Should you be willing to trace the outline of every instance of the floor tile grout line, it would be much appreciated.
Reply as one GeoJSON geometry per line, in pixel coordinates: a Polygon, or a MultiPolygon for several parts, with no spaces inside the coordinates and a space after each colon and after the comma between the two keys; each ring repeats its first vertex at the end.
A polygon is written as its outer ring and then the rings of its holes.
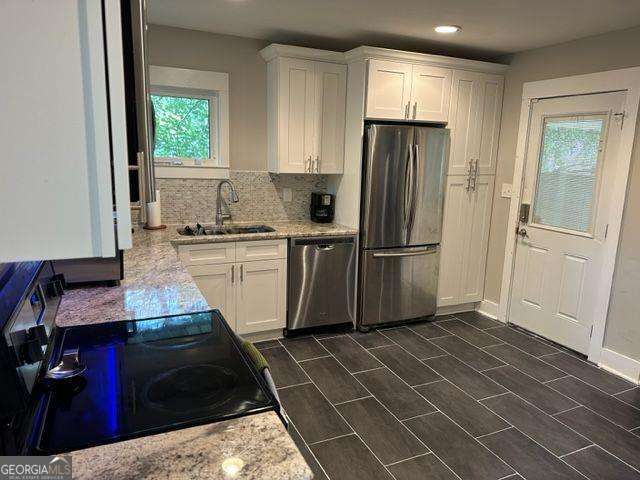
{"type": "Polygon", "coordinates": [[[482,401],[502,396],[513,393],[513,392],[509,391],[511,390],[505,389],[507,391],[498,394],[485,397],[475,400],[478,402],[482,402],[482,401]]]}
{"type": "Polygon", "coordinates": [[[559,412],[556,412],[552,414],[547,414],[555,418],[556,415],[559,415],[585,406],[579,404],[575,406],[559,412]]]}
{"type": "MultiPolygon", "coordinates": [[[[434,411],[422,414],[413,416],[405,419],[400,420],[401,423],[407,422],[412,420],[437,413],[441,413],[441,411],[435,407],[435,406],[433,407],[437,409],[434,411]]],[[[397,417],[398,419],[400,418],[398,417],[397,417]]]]}
{"type": "MultiPolygon", "coordinates": [[[[337,408],[333,405],[319,387],[313,381],[311,378],[311,382],[319,392],[329,404],[332,409],[342,418],[345,423],[353,432],[367,449],[370,451],[373,456],[380,464],[385,471],[393,478],[395,478],[384,464],[373,451],[369,446],[362,438],[358,433],[337,408]]],[[[338,358],[334,355],[335,360],[349,373],[348,369],[340,362],[338,358]]],[[[361,384],[365,390],[371,394],[371,392],[363,385],[351,374],[355,381],[361,384]]],[[[430,450],[427,446],[423,444],[428,450],[430,450]]],[[[385,406],[380,402],[383,407],[385,406]]],[[[408,428],[406,429],[410,432],[408,428]]],[[[372,395],[374,398],[376,397],[372,395]]]]}
{"type": "Polygon", "coordinates": [[[312,382],[310,381],[307,381],[303,382],[290,385],[283,386],[281,387],[277,387],[276,390],[278,391],[294,387],[305,385],[306,385],[312,382]]]}
{"type": "MultiPolygon", "coordinates": [[[[595,445],[602,449],[608,453],[613,457],[622,463],[626,465],[635,471],[640,473],[640,469],[633,466],[619,457],[609,450],[603,445],[601,445],[594,441],[590,438],[582,434],[560,419],[553,416],[556,420],[566,427],[573,431],[584,438],[590,441],[595,445]]],[[[611,423],[616,424],[594,411],[584,406],[580,406],[590,411],[597,416],[598,416],[611,423]]],[[[553,415],[558,415],[565,412],[561,412],[553,415]]]]}
{"type": "Polygon", "coordinates": [[[335,407],[341,405],[358,401],[374,397],[371,395],[365,395],[367,396],[359,397],[357,398],[344,401],[331,404],[335,407]]]}
{"type": "MultiPolygon", "coordinates": [[[[351,372],[348,369],[347,371],[352,375],[369,372],[371,371],[378,370],[384,368],[389,368],[382,362],[380,362],[381,366],[379,367],[351,372]]],[[[346,369],[342,363],[334,356],[334,357],[342,367],[346,369]]]]}
{"type": "MultiPolygon", "coordinates": [[[[366,391],[370,393],[373,398],[391,415],[422,445],[430,452],[448,469],[457,477],[461,478],[434,452],[410,429],[382,402],[363,384],[355,376],[356,373],[364,373],[362,372],[358,372],[350,373],[337,357],[335,357],[337,363],[341,365],[366,391]]],[[[382,368],[385,368],[416,393],[420,395],[416,390],[397,374],[387,365],[384,362],[380,361],[382,368]]],[[[357,433],[356,434],[365,446],[373,453],[371,449],[357,433]]],[[[434,405],[427,401],[428,404],[436,408],[436,412],[430,412],[430,414],[435,413],[442,413],[434,405]]],[[[393,479],[395,476],[385,467],[385,468],[393,479]]],[[[345,421],[350,428],[355,431],[351,425],[345,421]]],[[[373,455],[379,461],[380,461],[375,454],[373,455]]],[[[342,416],[338,410],[333,408],[342,416]]],[[[376,370],[376,369],[367,370],[367,371],[376,370]]],[[[321,392],[320,392],[323,396],[325,395],[321,392]]]]}
{"type": "Polygon", "coordinates": [[[427,382],[420,384],[414,385],[410,385],[411,388],[415,389],[418,387],[420,387],[429,385],[447,380],[443,377],[439,378],[441,379],[434,380],[429,382],[427,382]]]}
{"type": "Polygon", "coordinates": [[[558,456],[561,458],[563,458],[581,451],[597,446],[595,443],[592,443],[592,444],[578,449],[574,451],[558,456]]]}
{"type": "Polygon", "coordinates": [[[491,367],[486,369],[480,370],[476,370],[480,373],[484,373],[488,371],[496,370],[497,369],[504,368],[511,365],[512,364],[508,363],[504,365],[495,366],[497,367],[491,367]]]}
{"type": "MultiPolygon", "coordinates": [[[[419,358],[401,345],[399,343],[395,342],[397,346],[403,350],[414,358],[419,362],[421,363],[431,370],[437,375],[442,376],[436,372],[427,365],[419,358]]],[[[433,346],[438,348],[442,350],[446,353],[446,350],[443,349],[435,344],[434,344],[427,339],[423,337],[418,334],[415,335],[418,335],[426,341],[433,346]]],[[[384,365],[384,362],[380,362],[383,363],[384,365]]],[[[444,356],[446,355],[441,355],[444,356]]],[[[437,357],[432,357],[435,358],[437,357]]]]}
{"type": "MultiPolygon", "coordinates": [[[[493,328],[498,328],[503,326],[507,326],[507,324],[482,314],[478,314],[480,315],[488,318],[494,322],[496,322],[500,324],[501,325],[497,325],[485,328],[481,328],[475,325],[474,325],[460,317],[456,316],[460,314],[461,313],[469,313],[467,312],[460,312],[457,314],[451,314],[453,317],[461,321],[466,324],[471,326],[479,330],[484,331],[493,328]]],[[[475,310],[472,312],[476,312],[475,310]]]]}
{"type": "Polygon", "coordinates": [[[564,379],[570,377],[572,377],[572,375],[568,374],[557,378],[544,381],[540,382],[541,383],[546,385],[547,384],[554,381],[564,379]]]}
{"type": "Polygon", "coordinates": [[[429,452],[417,455],[398,461],[387,464],[384,466],[389,467],[407,461],[408,461],[425,456],[432,454],[431,450],[430,449],[429,452]]]}
{"type": "Polygon", "coordinates": [[[313,446],[324,443],[334,440],[346,437],[355,435],[354,431],[349,433],[339,435],[325,439],[320,440],[313,442],[308,443],[309,446],[313,446]]]}
{"type": "MultiPolygon", "coordinates": [[[[290,418],[290,421],[305,446],[307,450],[310,454],[315,459],[316,463],[320,468],[328,480],[331,480],[331,478],[326,471],[324,467],[319,460],[315,454],[311,449],[309,445],[293,422],[290,418]]],[[[311,467],[308,468],[311,470],[311,467]]]]}
{"type": "MultiPolygon", "coordinates": [[[[633,390],[639,388],[638,385],[634,385],[633,387],[617,392],[611,395],[615,397],[616,396],[633,390]]],[[[625,403],[627,403],[626,401],[625,403]]]]}
{"type": "MultiPolygon", "coordinates": [[[[619,402],[627,405],[635,410],[640,414],[640,409],[619,399],[613,395],[608,393],[601,389],[584,381],[579,378],[572,375],[568,375],[564,378],[570,377],[589,386],[590,386],[605,395],[611,397],[619,402]]],[[[557,392],[562,394],[563,393],[553,387],[553,385],[546,385],[550,388],[557,392]]],[[[565,395],[576,403],[581,404],[577,400],[574,399],[565,395]]],[[[587,407],[587,405],[580,404],[584,406],[587,407]]],[[[627,428],[620,425],[623,428],[627,429],[627,428]]],[[[548,381],[553,382],[554,380],[548,381]]],[[[559,378],[555,380],[560,380],[559,378]]],[[[613,423],[616,423],[611,420],[613,423]]]]}
{"type": "MultiPolygon", "coordinates": [[[[478,440],[481,438],[496,434],[516,427],[512,426],[514,425],[508,424],[509,426],[496,431],[474,437],[477,441],[478,440]]],[[[493,411],[490,412],[494,413],[493,411]]]]}
{"type": "Polygon", "coordinates": [[[299,360],[295,360],[299,363],[302,363],[314,360],[316,360],[330,357],[333,355],[329,354],[327,355],[322,355],[322,356],[305,359],[299,360]]]}
{"type": "MultiPolygon", "coordinates": [[[[447,329],[446,326],[440,327],[447,331],[470,344],[475,346],[477,348],[482,349],[498,345],[505,343],[502,339],[496,337],[470,324],[459,318],[455,317],[454,319],[473,329],[478,331],[478,333],[483,334],[495,339],[500,343],[494,345],[480,346],[476,345],[465,339],[461,336],[452,331],[447,329]]],[[[452,320],[448,320],[441,322],[444,323],[448,322],[452,320]]]]}

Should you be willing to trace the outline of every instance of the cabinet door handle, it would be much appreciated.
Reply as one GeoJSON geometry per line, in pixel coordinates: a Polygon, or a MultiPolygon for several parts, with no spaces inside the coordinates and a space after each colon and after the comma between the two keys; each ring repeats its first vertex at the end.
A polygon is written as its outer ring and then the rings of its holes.
{"type": "Polygon", "coordinates": [[[478,174],[478,159],[475,159],[474,162],[473,172],[472,181],[473,191],[476,191],[476,187],[478,174]]]}
{"type": "Polygon", "coordinates": [[[319,156],[316,156],[315,161],[315,173],[319,173],[319,156]]]}
{"type": "Polygon", "coordinates": [[[469,159],[469,163],[467,175],[466,190],[467,191],[469,191],[471,188],[471,182],[473,163],[473,159],[469,159]]]}
{"type": "Polygon", "coordinates": [[[311,154],[306,161],[305,164],[305,172],[310,173],[311,173],[311,171],[312,159],[311,154]]]}
{"type": "Polygon", "coordinates": [[[232,265],[231,268],[231,281],[232,285],[234,283],[235,271],[235,265],[232,265]]]}
{"type": "Polygon", "coordinates": [[[240,281],[243,282],[243,264],[241,264],[240,267],[240,281]]]}
{"type": "Polygon", "coordinates": [[[408,119],[409,117],[410,101],[406,103],[405,110],[405,119],[408,119]]]}
{"type": "Polygon", "coordinates": [[[414,102],[413,113],[413,119],[416,119],[417,115],[417,101],[414,102]]]}

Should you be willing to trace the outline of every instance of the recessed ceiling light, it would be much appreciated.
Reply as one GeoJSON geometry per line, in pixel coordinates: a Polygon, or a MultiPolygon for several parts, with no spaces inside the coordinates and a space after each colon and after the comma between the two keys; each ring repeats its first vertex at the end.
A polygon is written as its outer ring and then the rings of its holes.
{"type": "Polygon", "coordinates": [[[439,25],[441,26],[437,26],[433,29],[438,33],[445,34],[451,34],[456,33],[462,30],[463,29],[459,26],[455,25],[439,25]]]}

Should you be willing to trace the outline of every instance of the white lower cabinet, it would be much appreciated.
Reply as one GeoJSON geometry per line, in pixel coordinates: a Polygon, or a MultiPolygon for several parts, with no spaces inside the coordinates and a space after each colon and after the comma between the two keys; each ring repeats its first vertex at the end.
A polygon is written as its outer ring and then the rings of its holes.
{"type": "Polygon", "coordinates": [[[494,175],[481,175],[470,182],[467,176],[452,175],[447,177],[444,211],[437,306],[446,306],[477,302],[483,300],[485,271],[494,183],[494,175]]]}
{"type": "Polygon", "coordinates": [[[221,244],[209,244],[210,249],[202,245],[189,245],[179,246],[179,255],[205,298],[211,307],[219,309],[232,329],[240,334],[254,333],[283,328],[286,324],[286,287],[287,255],[286,240],[266,240],[247,242],[233,242],[221,244]],[[213,245],[216,252],[225,252],[225,255],[207,255],[209,264],[201,264],[203,256],[194,253],[205,251],[210,254],[213,245]]]}
{"type": "Polygon", "coordinates": [[[252,333],[276,329],[285,327],[286,313],[286,259],[257,261],[239,264],[240,272],[240,282],[236,290],[236,324],[238,333],[252,333]]]}

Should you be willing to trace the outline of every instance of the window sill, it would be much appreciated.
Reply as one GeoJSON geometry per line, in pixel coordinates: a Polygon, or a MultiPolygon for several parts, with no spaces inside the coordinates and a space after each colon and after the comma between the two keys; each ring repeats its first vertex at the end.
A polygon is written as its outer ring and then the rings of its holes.
{"type": "Polygon", "coordinates": [[[229,179],[229,167],[211,166],[179,165],[180,166],[155,165],[155,178],[176,178],[199,179],[229,179]]]}

